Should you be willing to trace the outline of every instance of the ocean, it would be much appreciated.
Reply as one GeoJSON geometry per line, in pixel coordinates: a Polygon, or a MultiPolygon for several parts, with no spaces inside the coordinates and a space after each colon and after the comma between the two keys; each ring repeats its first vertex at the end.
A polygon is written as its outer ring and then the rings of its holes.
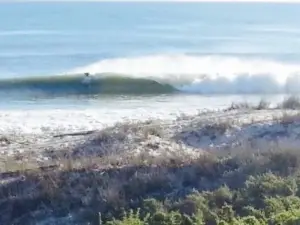
{"type": "Polygon", "coordinates": [[[235,101],[257,102],[262,98],[275,102],[280,100],[287,94],[297,94],[300,90],[300,5],[288,3],[156,3],[146,2],[142,3],[92,2],[48,2],[40,3],[32,2],[22,3],[0,3],[0,133],[24,134],[96,129],[124,120],[143,120],[151,118],[166,119],[173,119],[182,114],[195,114],[202,110],[223,108],[235,101]],[[92,82],[88,85],[81,82],[86,72],[91,74],[92,82]]]}

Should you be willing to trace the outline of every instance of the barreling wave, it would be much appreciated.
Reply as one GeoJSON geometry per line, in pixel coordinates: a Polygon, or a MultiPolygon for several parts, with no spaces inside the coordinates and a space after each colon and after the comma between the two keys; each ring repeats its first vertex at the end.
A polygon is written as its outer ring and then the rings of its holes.
{"type": "Polygon", "coordinates": [[[300,93],[300,65],[293,63],[285,63],[278,61],[266,59],[234,56],[198,56],[192,55],[179,54],[175,55],[155,55],[127,58],[121,58],[102,60],[98,62],[76,69],[70,72],[77,73],[87,72],[94,73],[102,73],[109,72],[123,74],[128,74],[133,78],[146,78],[172,85],[173,87],[182,92],[209,94],[254,94],[265,93],[269,94],[282,93],[300,93]]]}
{"type": "Polygon", "coordinates": [[[142,57],[111,59],[104,60],[70,71],[63,75],[48,77],[40,77],[0,80],[0,90],[9,91],[18,91],[37,92],[56,95],[77,94],[151,94],[179,93],[222,94],[261,94],[300,93],[300,65],[284,63],[276,61],[268,60],[222,56],[200,56],[178,55],[154,55],[142,57]],[[83,83],[84,75],[85,71],[93,74],[91,83],[87,85],[83,83]]]}
{"type": "Polygon", "coordinates": [[[154,94],[175,92],[177,90],[172,86],[167,84],[163,84],[150,79],[140,78],[134,78],[113,74],[100,74],[92,77],[90,83],[84,83],[84,75],[61,75],[46,77],[36,77],[12,79],[0,80],[0,90],[6,92],[20,92],[25,94],[34,93],[53,95],[79,95],[102,94],[154,94]]]}

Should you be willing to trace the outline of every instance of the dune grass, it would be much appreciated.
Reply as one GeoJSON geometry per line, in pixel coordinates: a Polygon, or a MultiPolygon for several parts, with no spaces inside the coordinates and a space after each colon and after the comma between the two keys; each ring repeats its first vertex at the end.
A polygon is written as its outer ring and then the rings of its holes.
{"type": "Polygon", "coordinates": [[[281,102],[278,106],[278,108],[287,109],[300,109],[300,98],[296,96],[292,96],[285,98],[282,103],[281,102]]]}
{"type": "MultiPolygon", "coordinates": [[[[141,158],[128,159],[124,164],[111,164],[107,166],[100,160],[95,164],[91,164],[81,168],[65,167],[43,170],[27,171],[15,173],[11,181],[1,185],[0,191],[1,201],[0,207],[1,213],[0,219],[1,224],[30,224],[54,217],[58,224],[68,224],[66,217],[71,225],[75,220],[77,224],[99,224],[98,217],[100,211],[102,223],[106,223],[114,218],[122,219],[123,213],[142,209],[142,214],[134,220],[143,220],[149,214],[147,221],[142,223],[156,224],[157,216],[166,224],[173,224],[173,222],[167,222],[174,213],[182,220],[191,219],[193,215],[202,220],[202,224],[220,224],[221,219],[225,221],[234,220],[238,221],[242,220],[244,215],[253,216],[257,219],[271,220],[276,213],[266,205],[266,201],[274,201],[278,204],[283,204],[286,200],[289,207],[297,207],[292,204],[300,204],[298,185],[300,181],[298,177],[300,166],[300,151],[290,150],[282,151],[278,150],[258,152],[248,149],[247,151],[205,154],[196,159],[178,158],[163,159],[147,163],[141,158]],[[222,210],[231,210],[229,217],[224,217],[222,210]],[[246,209],[254,209],[248,213],[244,214],[246,209]],[[254,212],[258,212],[262,218],[256,216],[254,212]],[[160,207],[153,208],[156,204],[160,207]],[[151,205],[146,207],[146,203],[151,205]]],[[[286,213],[286,208],[282,207],[279,211],[286,213]]],[[[129,218],[125,218],[120,224],[125,224],[129,218]]],[[[182,221],[178,224],[191,224],[182,221]]]]}
{"type": "MultiPolygon", "coordinates": [[[[154,156],[146,152],[142,154],[129,154],[127,150],[119,151],[106,155],[84,155],[73,157],[60,157],[47,164],[37,165],[17,164],[15,158],[8,158],[6,170],[0,174],[0,224],[29,225],[62,224],[97,225],[101,224],[130,225],[175,225],[206,224],[210,225],[241,224],[299,224],[300,218],[300,150],[290,149],[253,149],[243,146],[239,149],[230,149],[223,151],[204,152],[196,157],[178,153],[154,156]]],[[[141,128],[139,124],[118,125],[119,130],[108,128],[97,134],[92,141],[100,144],[113,144],[116,138],[124,142],[128,141],[129,134],[136,133],[132,138],[138,142],[150,136],[154,136],[160,138],[166,135],[162,127],[158,125],[141,128]]],[[[225,122],[215,125],[206,125],[211,133],[218,132],[226,132],[231,126],[225,122]]],[[[294,123],[299,117],[296,113],[294,117],[286,114],[281,119],[281,123],[294,123]]],[[[291,104],[282,104],[282,108],[289,109],[297,103],[291,104]]],[[[267,108],[267,104],[261,103],[257,109],[267,108]]],[[[21,157],[18,162],[23,162],[21,157]]]]}

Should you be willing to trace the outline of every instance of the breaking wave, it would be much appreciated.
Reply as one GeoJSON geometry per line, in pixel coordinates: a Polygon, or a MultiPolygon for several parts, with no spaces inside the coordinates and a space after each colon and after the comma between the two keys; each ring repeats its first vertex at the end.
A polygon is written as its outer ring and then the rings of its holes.
{"type": "Polygon", "coordinates": [[[151,79],[139,78],[132,78],[114,74],[100,74],[91,77],[91,81],[87,83],[84,79],[83,75],[68,75],[60,76],[62,75],[47,77],[36,77],[20,79],[12,79],[2,80],[0,83],[0,90],[6,92],[10,91],[17,92],[21,92],[27,94],[37,93],[51,95],[75,95],[98,94],[143,94],[170,93],[176,91],[175,88],[170,85],[160,83],[151,79]]]}
{"type": "Polygon", "coordinates": [[[212,94],[254,94],[265,93],[269,94],[282,93],[300,93],[300,65],[256,58],[247,58],[223,56],[201,56],[179,55],[154,55],[140,57],[107,59],[69,71],[66,74],[48,77],[39,77],[12,79],[0,80],[0,89],[5,91],[12,90],[23,90],[53,94],[149,94],[183,92],[191,93],[212,94]],[[92,74],[92,80],[88,85],[82,82],[84,72],[88,72],[92,74]]]}
{"type": "Polygon", "coordinates": [[[94,73],[104,73],[109,72],[121,74],[126,74],[133,78],[146,78],[172,85],[175,88],[184,92],[208,94],[242,94],[249,93],[253,94],[260,93],[277,93],[300,92],[300,65],[293,63],[285,63],[277,61],[257,58],[251,58],[228,56],[202,56],[180,55],[152,55],[143,57],[121,58],[103,60],[77,69],[70,72],[77,73],[87,72],[94,73]]]}

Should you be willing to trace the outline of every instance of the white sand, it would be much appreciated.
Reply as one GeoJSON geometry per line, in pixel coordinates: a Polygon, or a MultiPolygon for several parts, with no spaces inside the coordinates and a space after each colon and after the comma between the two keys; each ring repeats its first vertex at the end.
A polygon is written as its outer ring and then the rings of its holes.
{"type": "Polygon", "coordinates": [[[90,156],[129,155],[146,154],[155,157],[173,155],[177,155],[195,157],[205,151],[233,149],[247,148],[258,150],[262,150],[274,148],[298,148],[300,141],[300,119],[299,112],[295,110],[281,110],[270,109],[268,110],[253,110],[221,111],[209,112],[191,116],[183,116],[175,120],[153,121],[148,123],[124,124],[119,124],[110,129],[82,135],[58,137],[49,137],[42,139],[35,139],[33,135],[21,136],[24,138],[17,137],[9,143],[4,142],[0,148],[0,152],[3,160],[7,157],[17,157],[31,161],[46,162],[58,153],[62,152],[67,153],[75,157],[90,156]]]}

